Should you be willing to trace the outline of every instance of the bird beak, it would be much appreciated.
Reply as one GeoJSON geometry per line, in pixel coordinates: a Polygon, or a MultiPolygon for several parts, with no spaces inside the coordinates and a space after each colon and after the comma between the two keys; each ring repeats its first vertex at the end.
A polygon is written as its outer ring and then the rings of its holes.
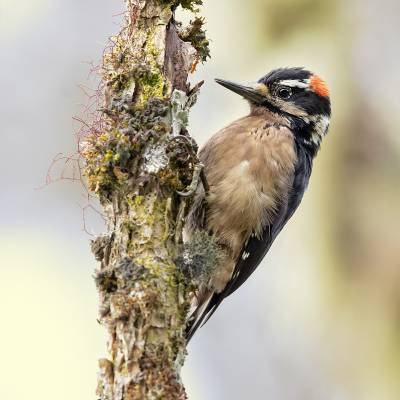
{"type": "Polygon", "coordinates": [[[215,79],[216,82],[226,88],[240,95],[244,98],[257,104],[260,105],[264,104],[266,100],[265,96],[258,91],[255,87],[246,86],[230,81],[218,79],[215,79]]]}

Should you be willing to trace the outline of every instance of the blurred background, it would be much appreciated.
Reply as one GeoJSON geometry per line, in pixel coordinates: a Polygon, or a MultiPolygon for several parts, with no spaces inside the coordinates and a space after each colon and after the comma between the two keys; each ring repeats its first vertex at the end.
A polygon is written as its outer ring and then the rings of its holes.
{"type": "MultiPolygon", "coordinates": [[[[398,228],[400,221],[400,87],[399,2],[395,0],[351,0],[347,1],[301,0],[206,0],[203,10],[211,43],[212,58],[192,76],[193,82],[206,79],[201,96],[191,115],[190,131],[201,145],[214,132],[247,112],[247,103],[213,83],[214,76],[244,82],[254,81],[272,69],[281,66],[304,66],[323,76],[331,87],[333,108],[331,130],[316,161],[310,186],[300,207],[252,278],[234,295],[228,298],[207,325],[199,331],[191,343],[183,374],[190,400],[252,399],[309,400],[400,400],[400,248],[398,228]]],[[[81,185],[60,178],[60,170],[52,169],[53,184],[45,186],[48,167],[57,153],[74,153],[77,125],[71,117],[80,113],[86,100],[79,84],[95,88],[95,81],[88,79],[89,61],[98,62],[109,35],[117,32],[123,0],[0,0],[0,42],[1,50],[0,81],[1,139],[3,144],[0,161],[2,187],[0,199],[0,310],[2,318],[0,334],[0,396],[1,400],[50,399],[95,399],[97,359],[105,355],[105,332],[97,323],[97,296],[92,277],[96,263],[89,249],[90,233],[98,233],[102,223],[94,209],[89,208],[81,185]]]]}

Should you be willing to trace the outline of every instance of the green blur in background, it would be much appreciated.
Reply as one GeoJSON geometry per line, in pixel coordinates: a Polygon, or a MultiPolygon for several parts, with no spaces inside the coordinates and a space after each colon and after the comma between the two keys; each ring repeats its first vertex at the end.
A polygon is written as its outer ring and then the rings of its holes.
{"type": "MultiPolygon", "coordinates": [[[[212,82],[215,77],[244,82],[254,81],[272,69],[284,66],[304,66],[324,77],[331,89],[333,116],[330,131],[317,158],[309,188],[300,207],[252,278],[222,305],[210,322],[198,332],[190,345],[183,376],[191,400],[260,399],[291,400],[400,400],[400,248],[398,229],[400,218],[400,73],[400,3],[396,0],[356,0],[344,1],[308,0],[206,0],[202,12],[206,19],[212,58],[190,77],[193,83],[203,79],[206,83],[191,116],[190,131],[201,145],[214,132],[247,112],[247,103],[212,82]]],[[[58,164],[50,170],[53,183],[44,187],[48,168],[57,153],[73,154],[77,148],[73,134],[79,127],[71,118],[80,113],[87,100],[78,83],[94,88],[97,81],[87,78],[91,61],[98,62],[109,36],[118,30],[123,0],[19,0],[0,0],[1,92],[0,102],[2,148],[0,158],[2,189],[0,199],[0,310],[2,315],[0,337],[0,400],[95,399],[97,359],[106,355],[105,332],[97,323],[97,295],[92,277],[96,263],[90,252],[89,239],[104,228],[94,200],[89,201],[81,184],[60,178],[64,168],[58,164]]],[[[179,11],[178,17],[187,20],[190,16],[179,11]]],[[[65,178],[73,172],[65,170],[65,178]]]]}

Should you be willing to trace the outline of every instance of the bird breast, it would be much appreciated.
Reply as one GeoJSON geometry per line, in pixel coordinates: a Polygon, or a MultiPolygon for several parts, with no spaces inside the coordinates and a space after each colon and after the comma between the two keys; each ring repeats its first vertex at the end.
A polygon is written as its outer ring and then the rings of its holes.
{"type": "Polygon", "coordinates": [[[287,194],[290,186],[296,160],[293,135],[287,127],[280,125],[274,125],[259,116],[249,116],[235,122],[215,135],[199,155],[205,166],[205,172],[210,188],[207,198],[208,211],[207,216],[207,228],[215,234],[221,242],[227,245],[233,258],[238,256],[244,244],[252,233],[260,237],[264,227],[272,221],[280,204],[287,194]]]}

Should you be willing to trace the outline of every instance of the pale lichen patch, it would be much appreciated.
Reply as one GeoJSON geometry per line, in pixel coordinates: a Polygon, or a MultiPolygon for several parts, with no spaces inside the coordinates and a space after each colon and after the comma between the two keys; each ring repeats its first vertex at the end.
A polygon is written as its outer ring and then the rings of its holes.
{"type": "Polygon", "coordinates": [[[186,128],[188,124],[188,120],[189,110],[187,106],[188,102],[188,96],[183,92],[179,90],[174,90],[171,97],[171,109],[172,129],[173,135],[180,135],[182,128],[186,128]]]}
{"type": "Polygon", "coordinates": [[[154,145],[148,145],[145,150],[143,155],[144,161],[142,165],[142,170],[149,174],[156,174],[162,170],[168,165],[169,159],[166,154],[166,149],[165,145],[159,144],[154,145]]]}

